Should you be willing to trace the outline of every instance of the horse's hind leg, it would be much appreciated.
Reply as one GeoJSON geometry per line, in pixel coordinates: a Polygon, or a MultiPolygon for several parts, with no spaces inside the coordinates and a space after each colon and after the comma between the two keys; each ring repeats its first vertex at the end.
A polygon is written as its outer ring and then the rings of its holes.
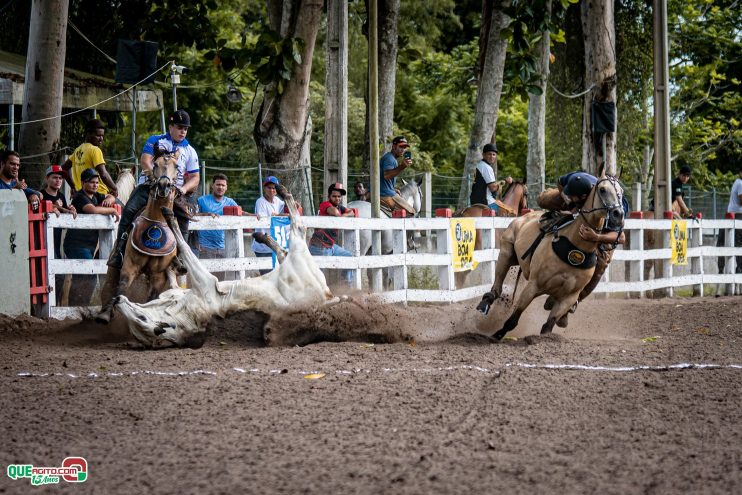
{"type": "Polygon", "coordinates": [[[567,326],[567,316],[569,311],[576,303],[578,298],[576,293],[565,298],[555,302],[546,321],[542,327],[540,333],[543,334],[551,333],[555,324],[563,328],[567,326]]]}
{"type": "Polygon", "coordinates": [[[150,274],[149,278],[150,280],[150,289],[148,297],[148,301],[154,300],[163,292],[169,288],[169,282],[167,274],[171,270],[167,270],[164,272],[157,272],[150,274]]]}
{"type": "Polygon", "coordinates": [[[536,288],[536,284],[529,282],[528,281],[517,299],[514,310],[510,317],[506,320],[502,328],[493,335],[495,339],[500,340],[510,331],[514,329],[518,324],[519,318],[535,297],[539,295],[536,288]]]}

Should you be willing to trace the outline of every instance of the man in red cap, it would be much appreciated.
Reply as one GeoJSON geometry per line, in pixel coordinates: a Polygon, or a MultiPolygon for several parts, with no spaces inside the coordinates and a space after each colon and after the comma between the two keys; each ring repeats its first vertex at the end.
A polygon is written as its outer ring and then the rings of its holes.
{"type": "MultiPolygon", "coordinates": [[[[338,244],[339,234],[337,229],[315,229],[314,233],[309,243],[309,251],[314,256],[352,256],[354,255],[338,244]]],[[[350,217],[355,217],[355,212],[347,208],[341,204],[343,196],[346,196],[347,192],[342,183],[334,183],[328,187],[328,201],[322,202],[319,208],[319,216],[350,217]]],[[[343,270],[344,278],[350,286],[353,282],[353,272],[350,270],[343,270]]]]}
{"type": "Polygon", "coordinates": [[[382,156],[380,160],[380,170],[381,176],[379,193],[381,204],[393,210],[400,209],[404,209],[410,214],[414,216],[416,213],[413,207],[403,198],[399,194],[395,189],[396,177],[412,164],[411,154],[406,152],[409,145],[405,137],[398,136],[393,139],[391,150],[382,156]]]}

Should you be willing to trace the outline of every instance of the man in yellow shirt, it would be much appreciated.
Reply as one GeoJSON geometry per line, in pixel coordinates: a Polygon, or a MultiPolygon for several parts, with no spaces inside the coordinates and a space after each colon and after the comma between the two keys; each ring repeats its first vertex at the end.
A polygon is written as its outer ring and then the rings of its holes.
{"type": "Polygon", "coordinates": [[[117,195],[117,189],[114,181],[108,173],[100,146],[104,140],[105,128],[103,122],[97,119],[87,121],[86,127],[86,142],[76,148],[68,160],[61,166],[66,173],[66,180],[74,192],[82,190],[81,173],[87,169],[94,169],[101,176],[97,191],[104,195],[111,194],[102,205],[108,207],[113,204],[117,195]],[[108,201],[112,204],[104,204],[108,201]]]}

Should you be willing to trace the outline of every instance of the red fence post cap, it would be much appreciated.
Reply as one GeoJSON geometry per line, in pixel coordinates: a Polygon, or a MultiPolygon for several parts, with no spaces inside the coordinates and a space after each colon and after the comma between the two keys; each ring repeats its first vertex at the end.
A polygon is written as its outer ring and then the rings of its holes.
{"type": "Polygon", "coordinates": [[[399,209],[401,210],[394,210],[392,213],[392,218],[406,218],[407,216],[407,211],[405,210],[399,209]]]}
{"type": "Polygon", "coordinates": [[[673,219],[673,212],[671,211],[665,211],[663,214],[663,218],[666,219],[673,219]]]}
{"type": "Polygon", "coordinates": [[[223,209],[223,215],[228,216],[241,216],[242,214],[242,208],[239,206],[225,206],[223,209]]]}
{"type": "Polygon", "coordinates": [[[489,208],[487,208],[482,210],[481,215],[483,217],[496,217],[497,215],[495,211],[489,208]]]}
{"type": "Polygon", "coordinates": [[[631,211],[629,214],[629,218],[634,219],[643,219],[644,217],[644,212],[640,211],[631,211]]]}
{"type": "Polygon", "coordinates": [[[727,219],[735,219],[735,214],[731,212],[727,212],[724,218],[727,219]]]}
{"type": "Polygon", "coordinates": [[[438,217],[446,218],[450,218],[452,217],[452,213],[451,209],[447,208],[437,208],[439,209],[435,209],[435,216],[438,217]]]}

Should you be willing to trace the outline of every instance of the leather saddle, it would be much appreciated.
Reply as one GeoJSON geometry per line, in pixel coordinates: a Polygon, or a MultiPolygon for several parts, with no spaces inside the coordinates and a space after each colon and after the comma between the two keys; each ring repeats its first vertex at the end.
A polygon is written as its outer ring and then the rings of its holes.
{"type": "Polygon", "coordinates": [[[176,248],[175,236],[169,226],[165,223],[152,220],[143,216],[139,216],[134,221],[130,237],[134,248],[141,253],[151,256],[166,256],[172,254],[176,248]]]}

